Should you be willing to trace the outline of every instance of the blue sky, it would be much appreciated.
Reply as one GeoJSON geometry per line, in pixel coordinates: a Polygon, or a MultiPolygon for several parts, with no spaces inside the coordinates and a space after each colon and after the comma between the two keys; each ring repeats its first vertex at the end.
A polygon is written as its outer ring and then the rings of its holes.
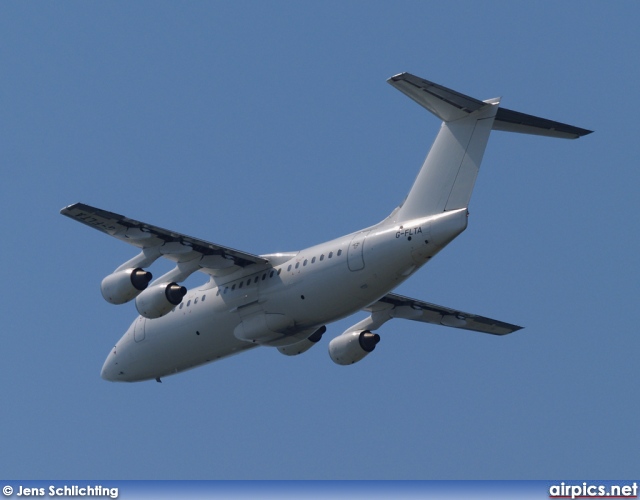
{"type": "Polygon", "coordinates": [[[547,479],[637,477],[640,463],[638,379],[638,170],[636,109],[640,8],[636,2],[399,2],[119,2],[5,2],[0,5],[0,132],[3,283],[0,292],[5,327],[0,358],[4,407],[0,415],[0,475],[14,479],[547,479]],[[133,255],[133,248],[58,215],[61,207],[79,201],[252,253],[296,250],[371,225],[386,216],[405,196],[439,127],[438,120],[384,82],[405,70],[481,99],[502,96],[503,106],[597,131],[575,142],[495,132],[490,140],[473,197],[469,229],[397,292],[522,325],[526,328],[504,339],[398,320],[384,325],[376,351],[354,367],[334,366],[327,353],[327,342],[363,316],[331,324],[321,344],[300,357],[286,358],[274,350],[259,349],[167,379],[162,383],[112,384],[98,377],[104,358],[137,314],[132,304],[116,307],[101,299],[100,280],[133,255]]]}

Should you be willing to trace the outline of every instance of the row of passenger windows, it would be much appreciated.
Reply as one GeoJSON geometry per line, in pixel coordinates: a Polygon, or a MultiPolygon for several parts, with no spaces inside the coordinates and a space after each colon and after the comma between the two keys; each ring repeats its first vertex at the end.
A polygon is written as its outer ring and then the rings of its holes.
{"type": "MultiPolygon", "coordinates": [[[[253,278],[241,281],[230,286],[225,286],[224,289],[218,288],[216,295],[225,294],[230,290],[233,291],[237,289],[241,289],[245,286],[250,287],[252,280],[254,284],[261,280],[263,281],[267,278],[267,274],[271,279],[275,275],[280,275],[282,271],[282,267],[278,269],[269,271],[269,273],[263,273],[261,277],[258,275],[253,278]]],[[[306,258],[302,263],[302,267],[307,266],[308,263],[314,264],[317,260],[322,262],[326,256],[322,253],[318,259],[314,256],[310,261],[306,258]]],[[[326,257],[326,258],[330,259],[334,257],[334,253],[332,250],[326,257]]],[[[287,272],[290,272],[294,266],[290,263],[287,268],[287,272]]],[[[342,249],[339,249],[335,254],[337,256],[342,256],[342,249]]],[[[295,265],[295,270],[300,267],[301,262],[297,262],[295,265]]]]}
{"type": "MultiPolygon", "coordinates": [[[[230,290],[234,291],[237,289],[241,289],[246,286],[250,286],[252,281],[255,285],[260,280],[264,281],[267,277],[272,278],[281,274],[282,268],[263,273],[262,276],[258,275],[252,278],[235,283],[230,287],[225,285],[224,289],[218,288],[216,295],[225,294],[230,290]]],[[[182,302],[175,308],[173,308],[172,312],[185,307],[189,307],[198,303],[199,301],[204,302],[206,297],[206,293],[200,297],[196,297],[187,301],[186,303],[182,302]]],[[[323,253],[317,259],[316,256],[312,257],[310,261],[307,259],[302,260],[302,266],[306,266],[310,263],[323,262],[325,258],[330,259],[334,257],[334,253],[332,250],[326,257],[323,253]]],[[[301,262],[297,262],[295,265],[289,264],[287,268],[287,272],[290,272],[293,268],[297,269],[301,266],[301,262]]],[[[342,256],[342,249],[339,249],[335,254],[335,256],[342,256]]]]}
{"type": "Polygon", "coordinates": [[[191,299],[186,302],[181,302],[180,305],[172,309],[172,312],[176,311],[176,309],[183,309],[183,307],[187,307],[191,306],[192,302],[193,302],[194,305],[198,303],[199,301],[204,302],[206,297],[206,294],[205,294],[201,296],[203,297],[196,297],[192,300],[191,299]]]}
{"type": "MultiPolygon", "coordinates": [[[[309,263],[308,259],[305,259],[302,263],[303,267],[305,266],[309,263]]],[[[325,259],[325,255],[321,254],[319,258],[319,261],[323,261],[325,259]]],[[[339,249],[336,253],[337,256],[341,256],[343,250],[339,249]]],[[[330,252],[327,257],[327,258],[331,259],[334,255],[333,252],[330,252]]],[[[316,258],[315,256],[310,260],[311,264],[315,263],[316,262],[316,258]]],[[[300,261],[295,264],[295,269],[298,269],[300,265],[300,261]]],[[[290,264],[287,269],[287,271],[291,271],[292,267],[292,264],[290,264]]]]}
{"type": "MultiPolygon", "coordinates": [[[[260,277],[259,275],[254,277],[255,278],[250,278],[246,280],[246,286],[244,280],[234,284],[230,287],[226,285],[222,293],[226,294],[228,290],[232,290],[241,289],[245,286],[249,287],[252,281],[255,285],[260,279],[264,281],[267,276],[266,272],[260,277]]],[[[275,275],[280,275],[282,270],[283,269],[278,269],[277,272],[275,270],[271,270],[268,277],[272,278],[275,275]]],[[[216,294],[217,297],[221,292],[221,288],[219,288],[216,294]]]]}

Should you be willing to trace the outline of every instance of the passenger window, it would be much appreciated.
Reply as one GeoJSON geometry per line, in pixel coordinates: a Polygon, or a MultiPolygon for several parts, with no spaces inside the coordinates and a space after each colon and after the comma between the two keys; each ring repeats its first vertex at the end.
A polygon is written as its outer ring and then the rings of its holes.
{"type": "Polygon", "coordinates": [[[194,300],[194,305],[198,303],[198,299],[197,296],[194,300]]]}
{"type": "Polygon", "coordinates": [[[277,272],[278,277],[281,273],[282,271],[282,268],[279,268],[277,272]]]}
{"type": "Polygon", "coordinates": [[[225,287],[224,292],[224,294],[226,294],[228,290],[228,287],[225,287]]]}
{"type": "Polygon", "coordinates": [[[259,279],[259,276],[256,276],[254,280],[254,283],[257,283],[259,279]]]}
{"type": "Polygon", "coordinates": [[[246,286],[249,286],[251,282],[251,279],[248,279],[246,284],[248,285],[246,286]]]}
{"type": "Polygon", "coordinates": [[[238,288],[240,289],[243,288],[244,283],[242,280],[239,284],[238,288]]]}
{"type": "Polygon", "coordinates": [[[333,252],[331,252],[328,254],[328,258],[332,258],[333,254],[333,252]]]}
{"type": "Polygon", "coordinates": [[[264,281],[266,277],[266,273],[264,273],[262,277],[263,282],[264,281]]]}
{"type": "Polygon", "coordinates": [[[206,295],[203,295],[201,300],[204,301],[206,297],[206,295]]]}
{"type": "Polygon", "coordinates": [[[187,303],[187,307],[189,307],[191,303],[191,301],[190,299],[187,303]]]}
{"type": "Polygon", "coordinates": [[[298,269],[300,264],[298,261],[295,266],[296,269],[298,269]]]}
{"type": "Polygon", "coordinates": [[[274,275],[275,271],[273,270],[272,270],[269,275],[269,276],[271,279],[274,275]]]}
{"type": "Polygon", "coordinates": [[[287,271],[291,271],[292,265],[289,265],[287,269],[287,271]]]}
{"type": "Polygon", "coordinates": [[[233,284],[232,289],[232,291],[235,290],[236,286],[236,284],[233,284]]]}
{"type": "Polygon", "coordinates": [[[179,307],[179,309],[182,309],[184,305],[184,303],[181,303],[179,307]]]}
{"type": "Polygon", "coordinates": [[[315,263],[316,259],[316,257],[314,256],[311,261],[312,264],[315,263]]]}
{"type": "Polygon", "coordinates": [[[324,254],[321,254],[320,259],[318,260],[323,261],[324,259],[324,254]]]}
{"type": "Polygon", "coordinates": [[[337,253],[337,256],[340,256],[342,254],[342,250],[340,248],[337,253]]]}
{"type": "Polygon", "coordinates": [[[306,266],[308,261],[307,260],[306,258],[303,263],[303,266],[306,266]]]}
{"type": "Polygon", "coordinates": [[[218,289],[216,295],[217,296],[221,295],[220,294],[220,289],[218,289]]]}

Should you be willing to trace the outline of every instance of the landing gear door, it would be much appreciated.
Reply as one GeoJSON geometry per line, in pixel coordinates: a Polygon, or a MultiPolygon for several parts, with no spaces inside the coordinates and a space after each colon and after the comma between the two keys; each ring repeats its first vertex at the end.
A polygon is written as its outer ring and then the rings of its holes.
{"type": "Polygon", "coordinates": [[[363,249],[364,249],[365,240],[370,231],[364,231],[356,234],[352,239],[349,246],[347,254],[348,268],[349,266],[350,271],[359,271],[365,268],[363,249]]]}

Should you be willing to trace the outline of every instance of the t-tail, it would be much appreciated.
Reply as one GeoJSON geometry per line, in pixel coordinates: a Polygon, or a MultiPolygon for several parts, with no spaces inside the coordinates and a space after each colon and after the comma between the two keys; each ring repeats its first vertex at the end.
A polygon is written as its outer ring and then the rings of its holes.
{"type": "Polygon", "coordinates": [[[406,199],[393,215],[394,221],[406,221],[449,211],[467,208],[491,130],[499,130],[572,139],[591,133],[591,131],[549,120],[501,108],[499,98],[481,101],[407,73],[403,73],[389,78],[388,83],[443,120],[442,126],[406,199]]]}

